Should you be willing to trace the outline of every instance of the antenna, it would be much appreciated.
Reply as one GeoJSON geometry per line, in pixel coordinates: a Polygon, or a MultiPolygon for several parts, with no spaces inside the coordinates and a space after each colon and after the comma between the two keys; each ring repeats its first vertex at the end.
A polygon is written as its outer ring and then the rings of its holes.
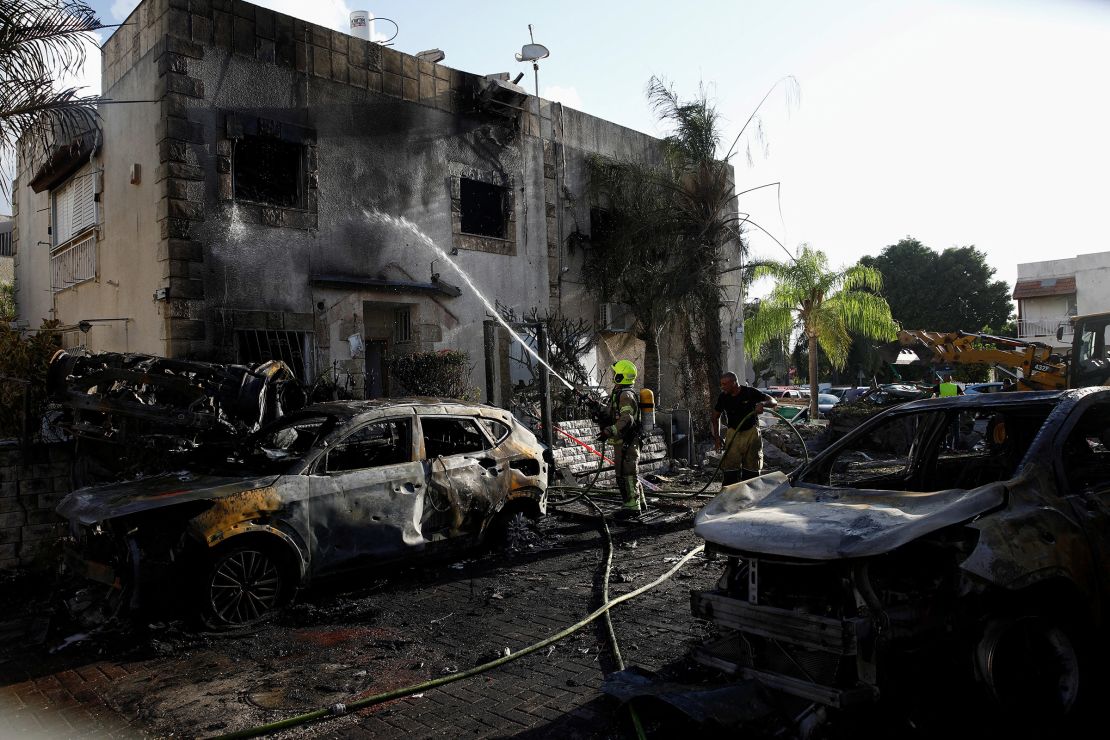
{"type": "Polygon", "coordinates": [[[539,98],[538,81],[538,60],[549,57],[550,52],[544,45],[535,43],[533,33],[533,27],[531,23],[528,26],[531,43],[527,44],[523,46],[521,52],[515,54],[515,59],[519,62],[532,62],[535,79],[535,94],[539,98]]]}

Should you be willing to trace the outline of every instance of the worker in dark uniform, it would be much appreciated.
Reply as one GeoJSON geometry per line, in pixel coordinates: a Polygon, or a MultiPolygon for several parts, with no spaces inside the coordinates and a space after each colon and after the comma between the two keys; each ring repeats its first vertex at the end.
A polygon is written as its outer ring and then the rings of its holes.
{"type": "Polygon", "coordinates": [[[627,360],[620,360],[613,365],[615,384],[608,401],[608,415],[605,426],[601,429],[601,436],[612,447],[617,484],[623,500],[620,516],[625,517],[637,516],[640,512],[644,498],[638,479],[638,466],[642,428],[639,398],[633,386],[637,376],[637,370],[634,364],[627,360]]]}
{"type": "Polygon", "coordinates": [[[720,466],[723,474],[722,485],[727,485],[759,475],[763,462],[762,440],[759,433],[757,421],[764,408],[777,406],[775,399],[750,386],[739,384],[734,372],[725,372],[720,379],[721,393],[717,399],[712,417],[712,429],[714,437],[714,449],[719,452],[722,447],[720,432],[720,418],[724,415],[727,428],[724,444],[725,451],[720,466]]]}

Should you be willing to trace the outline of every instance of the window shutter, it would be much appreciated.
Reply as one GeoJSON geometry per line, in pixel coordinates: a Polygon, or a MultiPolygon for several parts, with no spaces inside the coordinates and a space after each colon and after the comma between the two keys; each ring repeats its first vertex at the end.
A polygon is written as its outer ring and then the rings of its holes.
{"type": "Polygon", "coordinates": [[[72,207],[72,182],[67,184],[54,193],[54,226],[53,233],[55,245],[59,245],[69,240],[72,235],[72,221],[71,217],[72,207]]]}
{"type": "Polygon", "coordinates": [[[96,224],[96,206],[94,198],[94,178],[91,171],[77,175],[54,193],[54,242],[55,246],[65,243],[84,230],[96,224]]]}
{"type": "Polygon", "coordinates": [[[72,212],[72,234],[77,234],[90,227],[94,226],[96,222],[94,194],[94,175],[90,171],[76,177],[72,184],[74,190],[72,212]]]}

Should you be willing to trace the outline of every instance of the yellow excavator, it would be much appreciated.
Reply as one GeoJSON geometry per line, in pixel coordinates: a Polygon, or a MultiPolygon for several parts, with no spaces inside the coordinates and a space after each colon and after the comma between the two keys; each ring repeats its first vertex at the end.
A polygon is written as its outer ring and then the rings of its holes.
{"type": "MultiPolygon", "coordinates": [[[[1060,354],[1060,350],[1042,342],[979,333],[914,330],[899,330],[897,340],[880,347],[880,356],[892,365],[944,365],[983,364],[1001,367],[1015,378],[1015,390],[1054,390],[1110,384],[1110,312],[1071,317],[1073,336],[1071,348],[1060,354]]],[[[1056,332],[1057,341],[1063,341],[1064,330],[1062,325],[1056,332]]]]}

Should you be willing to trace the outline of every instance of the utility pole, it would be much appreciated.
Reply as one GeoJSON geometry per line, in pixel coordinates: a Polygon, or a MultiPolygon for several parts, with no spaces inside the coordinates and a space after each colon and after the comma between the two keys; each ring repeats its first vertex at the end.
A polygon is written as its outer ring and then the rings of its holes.
{"type": "Polygon", "coordinates": [[[550,389],[549,352],[546,321],[536,322],[536,336],[538,347],[538,352],[542,361],[540,369],[541,421],[543,429],[544,441],[549,450],[554,450],[554,437],[550,389]]]}

